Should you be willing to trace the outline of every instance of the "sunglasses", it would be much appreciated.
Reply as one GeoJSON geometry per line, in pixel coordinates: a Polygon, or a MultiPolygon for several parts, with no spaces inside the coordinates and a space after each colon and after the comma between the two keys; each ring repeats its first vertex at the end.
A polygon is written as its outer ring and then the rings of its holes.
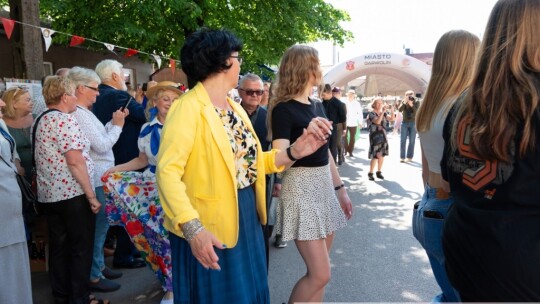
{"type": "Polygon", "coordinates": [[[262,96],[264,94],[264,90],[247,90],[243,89],[239,88],[241,89],[237,89],[243,91],[247,94],[246,95],[254,97],[255,95],[258,96],[262,96]]]}
{"type": "Polygon", "coordinates": [[[26,87],[18,86],[17,88],[16,86],[15,92],[13,94],[13,98],[16,99],[18,95],[21,95],[28,92],[27,88],[26,87]]]}

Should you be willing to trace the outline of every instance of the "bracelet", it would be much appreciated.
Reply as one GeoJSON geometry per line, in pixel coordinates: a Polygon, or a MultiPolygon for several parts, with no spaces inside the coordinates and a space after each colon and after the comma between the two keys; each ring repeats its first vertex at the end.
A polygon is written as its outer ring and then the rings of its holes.
{"type": "Polygon", "coordinates": [[[342,188],[345,188],[343,187],[345,186],[343,182],[341,185],[335,187],[334,190],[336,191],[342,188]]]}
{"type": "Polygon", "coordinates": [[[197,234],[203,230],[204,230],[204,227],[199,220],[200,219],[193,219],[183,224],[181,227],[183,233],[185,238],[188,242],[192,240],[197,234]]]}
{"type": "Polygon", "coordinates": [[[292,161],[296,161],[299,159],[294,158],[291,152],[291,147],[293,146],[289,146],[286,150],[287,155],[290,160],[292,161]]]}

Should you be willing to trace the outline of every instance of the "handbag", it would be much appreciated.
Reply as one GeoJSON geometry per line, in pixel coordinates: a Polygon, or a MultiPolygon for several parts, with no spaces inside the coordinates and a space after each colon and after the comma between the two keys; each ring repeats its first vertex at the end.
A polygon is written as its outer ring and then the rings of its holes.
{"type": "Polygon", "coordinates": [[[16,174],[16,178],[21,191],[22,199],[23,214],[26,216],[29,215],[38,215],[39,213],[36,205],[37,203],[37,198],[36,194],[33,190],[31,185],[25,178],[25,177],[19,174],[16,174]]]}
{"type": "MultiPolygon", "coordinates": [[[[39,214],[36,206],[37,202],[37,198],[36,194],[32,189],[31,185],[25,178],[25,177],[19,174],[14,170],[16,174],[16,179],[20,189],[22,198],[22,212],[25,217],[34,216],[39,214]]],[[[9,165],[5,159],[0,155],[0,157],[9,167],[14,168],[9,165]]]]}

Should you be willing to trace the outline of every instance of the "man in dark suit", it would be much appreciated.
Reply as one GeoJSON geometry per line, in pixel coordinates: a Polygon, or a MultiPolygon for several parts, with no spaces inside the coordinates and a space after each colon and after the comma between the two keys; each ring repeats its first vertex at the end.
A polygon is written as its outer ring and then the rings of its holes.
{"type": "MultiPolygon", "coordinates": [[[[97,118],[104,124],[112,119],[112,114],[120,108],[125,107],[129,110],[129,115],[126,117],[122,132],[117,142],[113,147],[113,151],[115,159],[115,165],[125,163],[139,156],[138,141],[138,137],[142,126],[146,121],[144,109],[127,91],[122,68],[122,64],[115,60],[103,60],[97,65],[95,70],[102,82],[99,86],[99,94],[93,107],[93,111],[97,118]]],[[[146,266],[143,260],[135,258],[138,254],[127,233],[123,227],[111,227],[115,232],[117,238],[117,242],[113,262],[113,266],[120,268],[137,268],[146,266]]]]}
{"type": "Polygon", "coordinates": [[[346,111],[345,106],[340,100],[333,96],[332,88],[329,84],[325,84],[324,88],[321,95],[323,104],[327,118],[333,123],[333,127],[332,134],[329,140],[330,151],[333,158],[337,165],[341,165],[343,161],[342,154],[340,158],[338,155],[339,148],[339,144],[342,139],[343,134],[344,126],[346,122],[346,111]]]}

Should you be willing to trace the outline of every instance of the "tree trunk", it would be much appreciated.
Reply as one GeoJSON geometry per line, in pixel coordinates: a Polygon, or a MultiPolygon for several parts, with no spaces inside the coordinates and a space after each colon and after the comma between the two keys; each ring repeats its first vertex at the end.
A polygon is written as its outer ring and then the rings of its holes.
{"type": "MultiPolygon", "coordinates": [[[[20,24],[16,24],[11,39],[13,46],[15,78],[40,80],[44,76],[43,59],[43,44],[40,29],[20,24]]],[[[36,26],[40,26],[39,11],[39,0],[9,0],[10,10],[10,19],[36,26]]]]}

